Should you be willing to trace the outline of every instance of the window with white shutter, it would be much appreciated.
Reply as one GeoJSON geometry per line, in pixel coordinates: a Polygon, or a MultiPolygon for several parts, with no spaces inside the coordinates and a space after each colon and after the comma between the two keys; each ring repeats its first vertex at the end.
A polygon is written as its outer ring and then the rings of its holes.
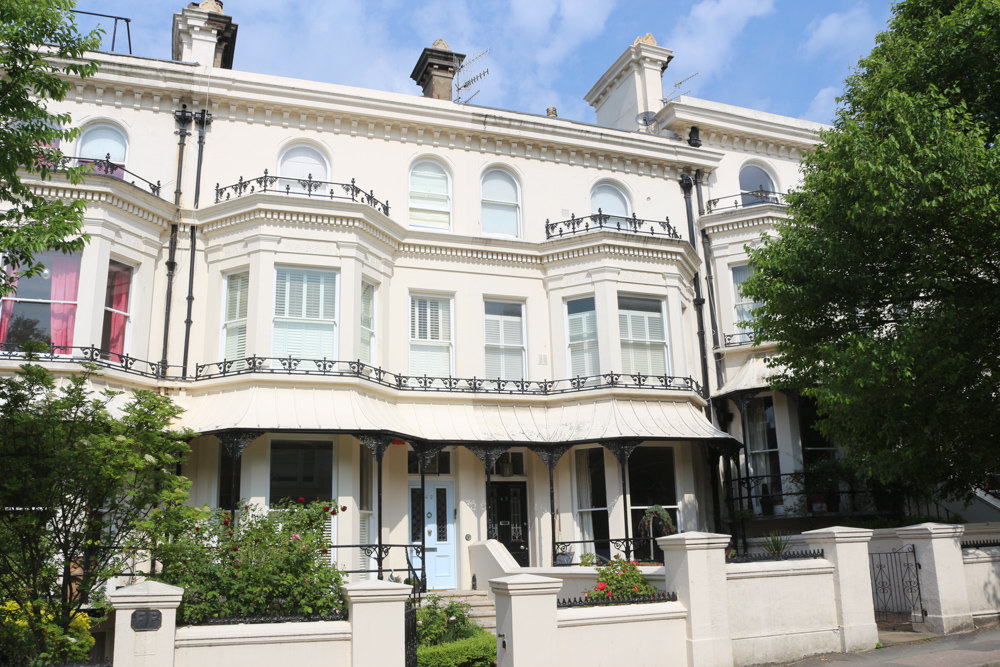
{"type": "Polygon", "coordinates": [[[375,301],[376,286],[367,282],[362,282],[360,336],[361,334],[360,349],[360,360],[367,364],[375,364],[376,356],[375,301]]]}
{"type": "Polygon", "coordinates": [[[313,195],[323,195],[328,194],[327,186],[323,182],[329,181],[327,162],[326,158],[316,149],[309,146],[298,145],[288,149],[283,153],[279,162],[278,175],[280,179],[276,186],[277,191],[313,195]]]}
{"type": "Polygon", "coordinates": [[[619,295],[618,300],[620,336],[623,370],[624,374],[667,375],[667,355],[666,330],[663,313],[663,302],[658,300],[619,295]]]}
{"type": "Polygon", "coordinates": [[[568,323],[568,346],[570,361],[570,371],[572,376],[594,376],[599,374],[599,361],[595,301],[593,297],[567,301],[568,323]]]}
{"type": "Polygon", "coordinates": [[[450,229],[450,217],[451,207],[449,178],[444,168],[436,162],[424,160],[413,165],[410,172],[409,199],[409,213],[410,225],[414,227],[425,227],[444,230],[450,229]]]}
{"type": "Polygon", "coordinates": [[[525,340],[522,312],[522,304],[491,301],[486,301],[485,306],[485,377],[489,379],[516,380],[524,379],[525,340]]]}
{"type": "Polygon", "coordinates": [[[336,355],[336,273],[329,271],[280,267],[276,271],[275,306],[272,347],[272,356],[278,358],[292,358],[300,361],[297,368],[301,370],[317,369],[316,360],[334,359],[336,355]]]}
{"type": "Polygon", "coordinates": [[[735,333],[735,342],[749,342],[753,339],[752,328],[753,318],[751,314],[752,310],[760,305],[742,294],[742,287],[745,281],[749,279],[753,272],[752,266],[747,265],[732,266],[735,318],[735,322],[739,331],[735,333]]]}
{"type": "Polygon", "coordinates": [[[629,217],[629,204],[627,196],[619,187],[609,183],[598,184],[592,191],[591,198],[591,213],[611,216],[610,222],[619,221],[629,217]]]}
{"type": "Polygon", "coordinates": [[[228,275],[226,281],[226,306],[224,316],[223,332],[224,356],[225,360],[237,360],[234,369],[241,369],[245,367],[249,286],[249,271],[228,275]]]}
{"type": "Polygon", "coordinates": [[[451,377],[452,340],[451,299],[447,297],[435,297],[411,296],[410,313],[410,376],[451,377]]]}
{"type": "Polygon", "coordinates": [[[484,233],[509,236],[519,236],[520,221],[519,189],[515,178],[504,170],[494,169],[484,173],[482,184],[482,229],[484,233]]]}

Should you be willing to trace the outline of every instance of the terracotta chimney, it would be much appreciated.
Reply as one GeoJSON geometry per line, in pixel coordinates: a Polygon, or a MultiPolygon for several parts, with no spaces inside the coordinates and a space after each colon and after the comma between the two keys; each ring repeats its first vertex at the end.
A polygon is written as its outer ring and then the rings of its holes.
{"type": "Polygon", "coordinates": [[[422,88],[424,97],[436,99],[453,100],[452,86],[456,72],[464,61],[465,55],[452,52],[446,42],[442,39],[438,39],[431,47],[425,48],[411,74],[411,78],[422,88]]]}

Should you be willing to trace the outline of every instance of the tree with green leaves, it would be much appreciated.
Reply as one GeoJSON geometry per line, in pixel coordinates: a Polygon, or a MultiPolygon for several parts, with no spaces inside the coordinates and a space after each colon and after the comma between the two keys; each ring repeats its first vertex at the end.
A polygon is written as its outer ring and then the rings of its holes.
{"type": "MultiPolygon", "coordinates": [[[[56,114],[49,110],[48,101],[62,101],[71,86],[65,76],[88,77],[97,71],[97,63],[84,60],[85,52],[101,45],[99,31],[81,36],[68,12],[74,5],[73,0],[3,0],[0,4],[0,210],[0,250],[8,267],[28,278],[40,269],[34,255],[48,248],[68,252],[81,250],[85,241],[81,234],[85,203],[46,199],[22,181],[21,175],[26,172],[48,180],[57,168],[73,183],[81,182],[83,168],[61,168],[59,142],[73,139],[79,130],[69,127],[69,113],[56,114]]],[[[14,290],[8,270],[0,273],[0,295],[14,290]]]]}
{"type": "Polygon", "coordinates": [[[803,159],[803,185],[787,197],[792,218],[750,256],[756,272],[743,288],[745,295],[762,304],[755,312],[756,339],[777,342],[776,388],[798,389],[815,399],[822,417],[819,428],[843,447],[855,469],[879,481],[958,497],[968,495],[989,476],[1000,471],[1000,236],[1000,0],[903,0],[894,7],[889,29],[878,36],[876,47],[847,81],[833,130],[822,133],[823,144],[803,159]]]}
{"type": "Polygon", "coordinates": [[[92,640],[87,632],[77,631],[87,618],[101,617],[107,604],[102,591],[107,581],[145,560],[156,543],[149,536],[186,502],[188,482],[175,472],[189,450],[183,434],[168,430],[180,411],[167,397],[147,390],[132,392],[130,399],[111,392],[96,395],[90,388],[97,368],[89,366],[81,373],[57,380],[43,367],[27,362],[16,376],[0,378],[0,663],[7,664],[24,657],[43,662],[85,658],[92,640]]]}

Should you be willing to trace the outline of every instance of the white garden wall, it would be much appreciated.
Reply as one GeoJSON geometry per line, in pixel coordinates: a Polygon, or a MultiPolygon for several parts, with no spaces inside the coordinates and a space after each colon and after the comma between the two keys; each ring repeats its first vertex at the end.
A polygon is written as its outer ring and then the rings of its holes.
{"type": "Polygon", "coordinates": [[[176,628],[174,667],[201,667],[205,665],[216,667],[269,667],[282,664],[327,665],[334,667],[348,667],[352,664],[351,639],[351,624],[345,621],[193,626],[176,628]]]}
{"type": "Polygon", "coordinates": [[[667,648],[684,646],[686,638],[686,610],[678,601],[637,605],[562,609],[557,611],[559,666],[576,667],[582,665],[647,665],[682,666],[687,664],[687,654],[667,648]]]}

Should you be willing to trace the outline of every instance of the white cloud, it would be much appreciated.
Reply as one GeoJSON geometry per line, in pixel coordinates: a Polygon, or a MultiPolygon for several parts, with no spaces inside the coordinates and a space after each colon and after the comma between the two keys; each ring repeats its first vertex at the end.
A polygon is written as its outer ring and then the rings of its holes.
{"type": "MultiPolygon", "coordinates": [[[[673,50],[676,59],[671,69],[681,79],[698,71],[700,80],[704,81],[725,70],[732,57],[733,43],[751,19],[769,14],[774,10],[774,0],[703,0],[692,7],[691,11],[678,25],[664,44],[673,50]]],[[[685,87],[696,88],[701,81],[693,80],[685,87]]]]}
{"type": "Polygon", "coordinates": [[[808,37],[800,47],[807,57],[813,58],[819,55],[827,54],[836,58],[859,58],[871,49],[878,26],[866,7],[859,4],[845,13],[832,13],[820,19],[812,21],[807,28],[808,37]]]}
{"type": "Polygon", "coordinates": [[[835,86],[830,86],[822,89],[817,93],[811,102],[807,110],[801,117],[802,119],[831,124],[833,121],[837,105],[836,99],[840,92],[839,88],[835,86]]]}

